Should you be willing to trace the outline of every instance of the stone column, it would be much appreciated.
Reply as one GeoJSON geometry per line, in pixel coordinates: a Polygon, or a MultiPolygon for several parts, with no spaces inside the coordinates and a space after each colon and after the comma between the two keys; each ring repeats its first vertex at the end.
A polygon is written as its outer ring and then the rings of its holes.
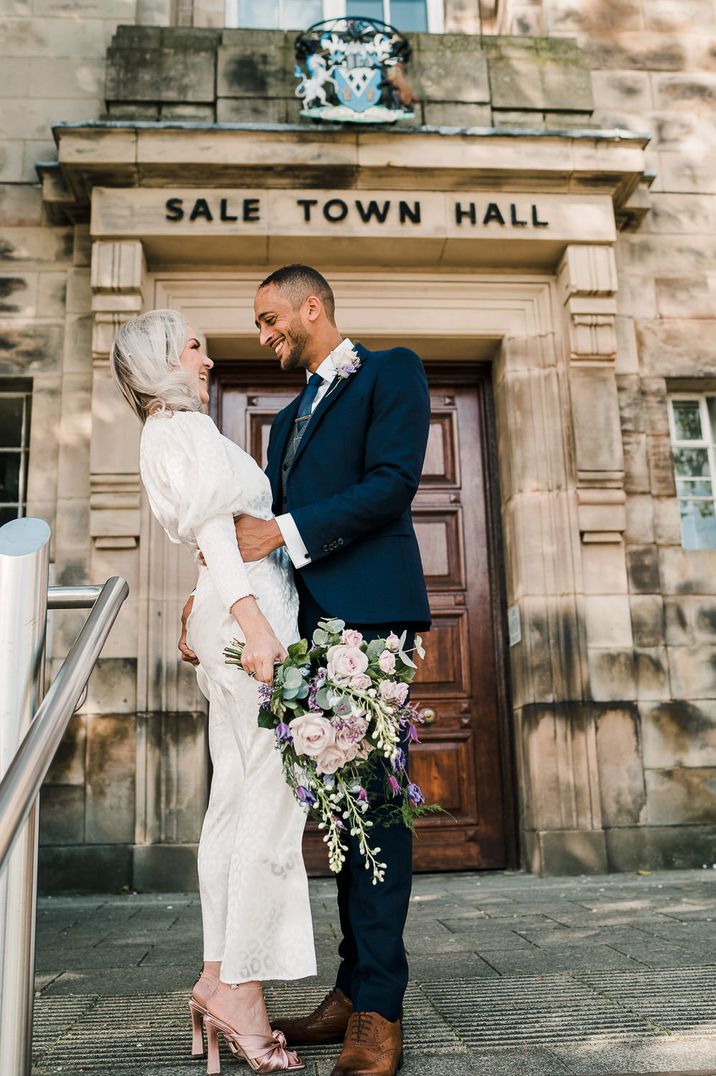
{"type": "MultiPolygon", "coordinates": [[[[122,323],[143,310],[146,267],[141,241],[95,241],[92,252],[93,368],[90,468],[90,532],[92,540],[92,578],[100,580],[117,573],[128,579],[131,593],[92,680],[94,686],[88,703],[96,729],[94,784],[99,794],[113,797],[107,813],[114,839],[128,842],[130,884],[140,888],[195,887],[195,850],[206,801],[208,772],[205,730],[205,706],[196,688],[193,669],[179,664],[177,646],[180,608],[194,584],[196,572],[189,552],[171,543],[150,513],[139,475],[139,443],[141,425],[111,382],[109,356],[114,335],[122,323]],[[104,770],[112,766],[111,782],[104,770]]],[[[93,774],[88,772],[88,789],[93,786],[93,774]]]]}

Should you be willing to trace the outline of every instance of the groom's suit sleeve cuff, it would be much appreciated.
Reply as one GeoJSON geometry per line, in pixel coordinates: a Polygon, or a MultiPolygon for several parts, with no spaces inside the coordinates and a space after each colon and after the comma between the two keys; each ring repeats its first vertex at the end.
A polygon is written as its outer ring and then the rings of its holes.
{"type": "Polygon", "coordinates": [[[293,517],[289,514],[284,514],[276,517],[275,521],[279,528],[284,539],[284,545],[295,568],[299,569],[310,563],[311,559],[293,517]]]}

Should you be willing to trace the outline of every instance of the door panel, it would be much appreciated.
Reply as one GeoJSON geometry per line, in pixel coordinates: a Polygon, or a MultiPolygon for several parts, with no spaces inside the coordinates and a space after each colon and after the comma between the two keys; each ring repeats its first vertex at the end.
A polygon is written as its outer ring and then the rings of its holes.
{"type": "MultiPolygon", "coordinates": [[[[414,519],[431,602],[433,626],[425,641],[427,654],[414,683],[412,697],[425,716],[418,743],[411,748],[411,774],[429,799],[440,803],[450,815],[429,817],[419,822],[413,861],[417,870],[495,868],[509,866],[512,810],[508,797],[506,706],[501,660],[502,632],[500,628],[498,542],[490,524],[488,371],[483,368],[451,369],[437,363],[427,369],[431,390],[431,428],[421,483],[414,505],[414,519]]],[[[292,399],[303,383],[300,376],[290,379],[267,364],[221,363],[215,367],[212,412],[224,433],[246,448],[263,466],[272,416],[292,399]]],[[[307,828],[304,849],[311,873],[327,873],[325,848],[315,827],[307,828]]]]}

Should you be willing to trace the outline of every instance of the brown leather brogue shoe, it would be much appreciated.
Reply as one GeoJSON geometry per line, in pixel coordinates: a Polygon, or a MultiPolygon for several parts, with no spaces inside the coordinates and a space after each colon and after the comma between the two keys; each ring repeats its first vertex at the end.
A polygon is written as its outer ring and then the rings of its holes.
{"type": "Polygon", "coordinates": [[[373,1012],[355,1012],[350,1017],[341,1054],[330,1076],[395,1076],[403,1061],[403,1040],[401,1023],[399,1020],[392,1022],[373,1012]]]}
{"type": "Polygon", "coordinates": [[[352,1004],[350,1000],[337,986],[328,994],[314,1011],[305,1017],[272,1021],[272,1030],[278,1029],[284,1032],[289,1046],[321,1043],[334,1043],[343,1041],[352,1011],[352,1004]]]}

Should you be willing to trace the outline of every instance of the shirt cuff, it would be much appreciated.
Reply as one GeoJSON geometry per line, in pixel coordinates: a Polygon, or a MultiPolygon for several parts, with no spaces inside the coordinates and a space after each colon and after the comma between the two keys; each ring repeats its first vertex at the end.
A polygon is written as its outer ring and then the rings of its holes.
{"type": "Polygon", "coordinates": [[[284,545],[295,568],[299,569],[310,563],[311,559],[293,517],[289,513],[276,517],[275,521],[279,528],[284,539],[284,545]]]}

